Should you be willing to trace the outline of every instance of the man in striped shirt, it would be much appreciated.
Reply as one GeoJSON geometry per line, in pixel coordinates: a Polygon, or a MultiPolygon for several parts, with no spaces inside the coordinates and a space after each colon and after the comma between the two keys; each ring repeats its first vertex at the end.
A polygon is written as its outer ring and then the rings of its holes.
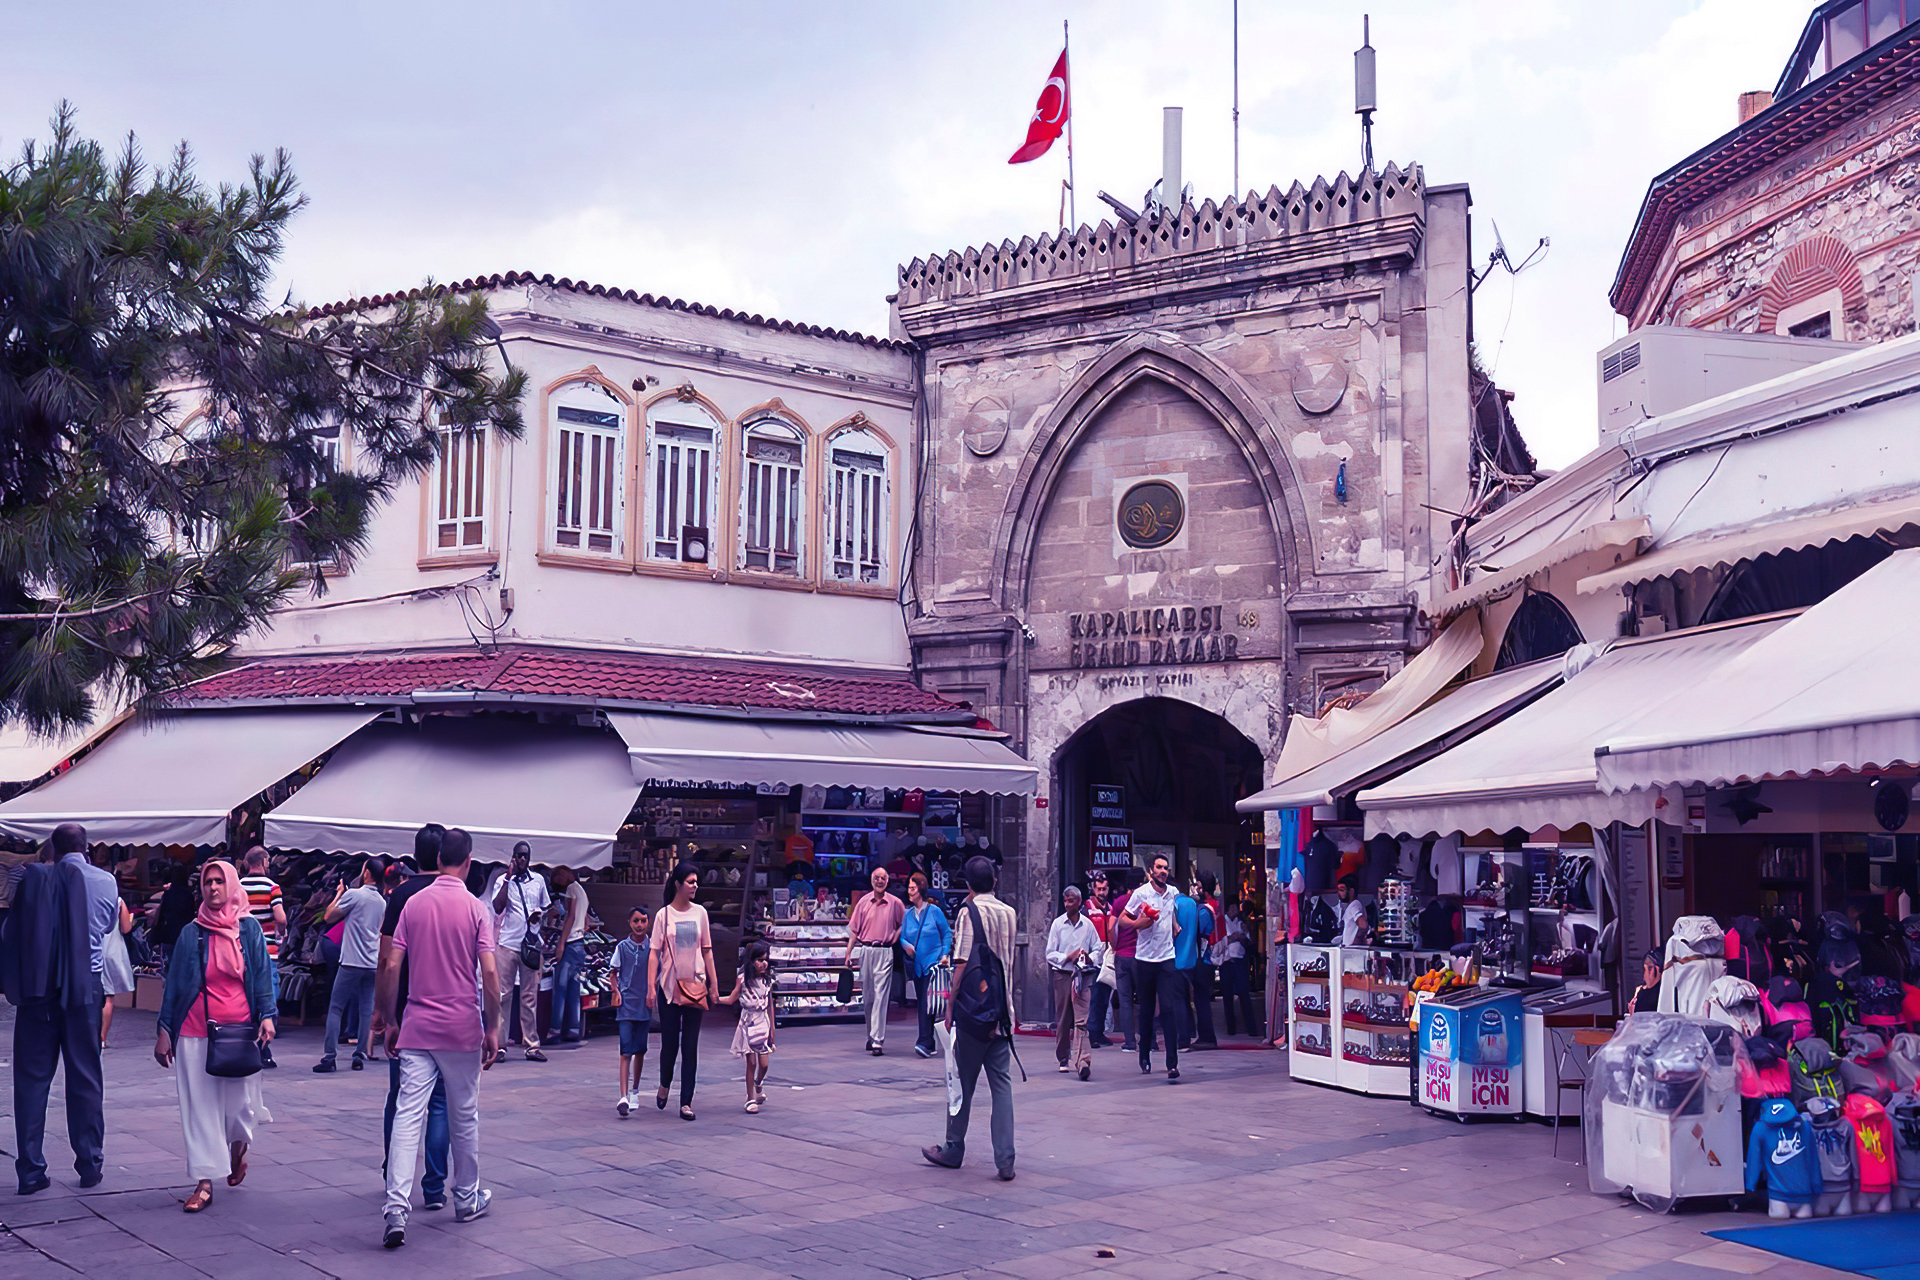
{"type": "MultiPolygon", "coordinates": [[[[254,846],[245,853],[242,864],[241,888],[247,896],[249,912],[260,925],[265,936],[270,962],[274,1000],[277,1008],[280,991],[280,977],[278,967],[278,949],[285,932],[287,918],[281,887],[268,874],[268,853],[264,847],[254,846]]],[[[270,1045],[261,1045],[262,1065],[269,1068],[278,1066],[271,1056],[270,1045]]]]}

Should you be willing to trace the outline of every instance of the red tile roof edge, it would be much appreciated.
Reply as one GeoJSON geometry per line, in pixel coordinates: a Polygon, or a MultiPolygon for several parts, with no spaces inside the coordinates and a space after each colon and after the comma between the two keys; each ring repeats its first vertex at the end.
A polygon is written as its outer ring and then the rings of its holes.
{"type": "Polygon", "coordinates": [[[662,655],[617,653],[536,646],[507,646],[491,654],[453,650],[419,650],[319,658],[255,658],[170,692],[165,700],[174,705],[282,705],[350,702],[410,705],[416,689],[311,695],[247,692],[231,695],[196,696],[195,692],[262,667],[289,669],[287,681],[297,683],[299,669],[358,668],[370,671],[409,664],[478,665],[485,674],[423,687],[451,693],[472,692],[474,703],[583,706],[735,714],[756,718],[881,723],[963,724],[973,722],[977,713],[902,678],[850,676],[842,672],[731,658],[678,658],[662,655]],[[703,702],[492,689],[522,658],[573,659],[585,664],[634,664],[657,668],[684,664],[689,676],[736,676],[818,682],[828,685],[887,686],[886,692],[922,704],[895,710],[816,710],[753,702],[703,702]]]}
{"type": "Polygon", "coordinates": [[[790,321],[671,297],[525,271],[507,271],[442,285],[423,286],[401,291],[337,301],[307,309],[304,319],[319,319],[447,294],[481,291],[525,285],[539,285],[592,296],[602,296],[666,310],[678,311],[756,326],[778,332],[842,341],[884,350],[911,351],[912,344],[863,333],[790,321]]]}

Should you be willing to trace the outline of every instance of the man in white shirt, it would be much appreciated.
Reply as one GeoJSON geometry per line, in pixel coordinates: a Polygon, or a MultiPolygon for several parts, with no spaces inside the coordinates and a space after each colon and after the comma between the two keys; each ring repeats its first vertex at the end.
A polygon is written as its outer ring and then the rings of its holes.
{"type": "Polygon", "coordinates": [[[536,925],[552,901],[545,878],[530,869],[531,848],[526,841],[515,844],[508,868],[498,876],[487,895],[494,913],[496,936],[495,958],[504,1007],[513,1008],[515,983],[519,984],[518,1006],[521,1043],[526,1060],[547,1061],[541,1050],[537,1024],[537,1000],[541,970],[540,957],[541,942],[536,925]],[[530,928],[534,930],[531,966],[523,962],[522,950],[530,928]]]}
{"type": "Polygon", "coordinates": [[[1168,1081],[1178,1081],[1179,1012],[1182,1004],[1182,982],[1174,962],[1177,922],[1175,916],[1178,893],[1169,883],[1170,863],[1165,854],[1155,854],[1149,861],[1147,882],[1132,893],[1123,912],[1117,917],[1116,927],[1133,930],[1137,935],[1135,958],[1135,989],[1139,1004],[1138,1039],[1142,1074],[1150,1073],[1153,1016],[1158,1003],[1164,1035],[1168,1081]]]}
{"type": "Polygon", "coordinates": [[[355,1006],[360,1030],[354,1046],[352,1070],[362,1070],[373,1039],[370,1030],[378,968],[378,944],[387,902],[377,886],[385,865],[369,857],[360,866],[358,875],[343,878],[323,919],[326,926],[345,921],[340,942],[340,961],[336,968],[329,1004],[322,1059],[312,1068],[315,1073],[335,1072],[337,1045],[346,1010],[355,1006]]]}
{"type": "Polygon", "coordinates": [[[1057,1020],[1056,1057],[1060,1073],[1077,1070],[1082,1081],[1090,1079],[1091,1049],[1088,1027],[1088,1011],[1092,981],[1089,964],[1096,964],[1102,947],[1096,927],[1082,912],[1083,895],[1078,887],[1069,885],[1063,892],[1064,913],[1051,922],[1044,954],[1052,976],[1053,1001],[1057,1020]]]}
{"type": "Polygon", "coordinates": [[[1369,929],[1366,911],[1363,904],[1357,900],[1358,880],[1355,875],[1350,874],[1337,881],[1336,895],[1340,903],[1338,914],[1341,928],[1340,946],[1358,946],[1367,939],[1369,929]]]}

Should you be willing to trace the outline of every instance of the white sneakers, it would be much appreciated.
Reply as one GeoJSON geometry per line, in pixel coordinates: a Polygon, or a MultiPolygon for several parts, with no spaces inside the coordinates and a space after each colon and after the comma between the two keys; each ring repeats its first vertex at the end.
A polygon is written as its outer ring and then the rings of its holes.
{"type": "Polygon", "coordinates": [[[626,1118],[635,1104],[633,1094],[623,1094],[618,1099],[616,1106],[617,1113],[622,1118],[626,1118]]]}

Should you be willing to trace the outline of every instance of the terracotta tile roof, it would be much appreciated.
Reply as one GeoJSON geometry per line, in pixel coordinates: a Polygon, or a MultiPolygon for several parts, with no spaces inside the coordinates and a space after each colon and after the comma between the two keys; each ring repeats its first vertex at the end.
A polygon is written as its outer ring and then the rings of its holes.
{"type": "Polygon", "coordinates": [[[857,332],[795,322],[653,294],[645,294],[549,274],[509,271],[446,284],[338,301],[309,309],[304,318],[316,319],[387,306],[394,303],[450,293],[465,293],[533,284],[593,296],[601,296],[652,307],[747,324],[780,332],[847,342],[886,350],[911,350],[911,344],[857,332]]]}
{"type": "Polygon", "coordinates": [[[521,699],[574,701],[584,706],[640,704],[780,711],[809,717],[889,718],[967,723],[968,711],[901,678],[835,676],[807,668],[717,659],[682,658],[553,648],[513,647],[492,654],[421,652],[324,659],[268,659],[247,663],[179,690],[174,699],[182,703],[363,700],[409,702],[415,691],[474,692],[506,702],[521,699]]]}

